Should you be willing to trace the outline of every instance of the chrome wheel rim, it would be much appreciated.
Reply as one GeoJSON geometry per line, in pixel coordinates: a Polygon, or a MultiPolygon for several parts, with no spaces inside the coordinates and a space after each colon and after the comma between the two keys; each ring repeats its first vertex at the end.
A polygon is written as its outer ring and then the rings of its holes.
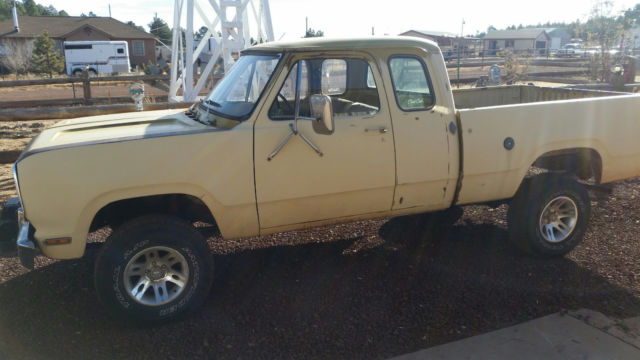
{"type": "Polygon", "coordinates": [[[184,256],[172,248],[159,246],[144,249],[132,257],[125,268],[124,275],[124,284],[128,294],[132,299],[141,304],[149,306],[157,306],[169,303],[178,297],[184,290],[189,278],[189,266],[184,256]]]}
{"type": "Polygon", "coordinates": [[[572,233],[576,227],[578,219],[578,208],[575,202],[569,197],[562,196],[554,199],[548,203],[541,213],[539,223],[540,233],[545,240],[551,243],[558,243],[567,239],[572,233]]]}

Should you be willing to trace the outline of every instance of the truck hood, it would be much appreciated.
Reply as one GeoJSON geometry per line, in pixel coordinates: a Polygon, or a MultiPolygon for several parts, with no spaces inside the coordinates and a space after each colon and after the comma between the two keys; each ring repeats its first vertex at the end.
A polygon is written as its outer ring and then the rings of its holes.
{"type": "Polygon", "coordinates": [[[183,110],[163,110],[144,112],[126,113],[79,118],[70,120],[64,120],[45,130],[31,141],[23,154],[45,151],[60,148],[116,142],[149,138],[220,130],[213,127],[197,122],[187,117],[183,110]]]}

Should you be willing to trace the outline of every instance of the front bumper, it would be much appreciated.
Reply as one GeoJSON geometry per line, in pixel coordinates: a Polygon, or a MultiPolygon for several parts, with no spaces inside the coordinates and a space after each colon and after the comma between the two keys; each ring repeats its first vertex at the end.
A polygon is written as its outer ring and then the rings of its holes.
{"type": "Polygon", "coordinates": [[[33,240],[33,229],[30,224],[26,219],[19,200],[16,198],[8,201],[3,208],[0,217],[0,253],[4,254],[13,252],[17,249],[18,256],[22,265],[30,269],[34,269],[34,260],[36,253],[36,246],[33,240]]]}

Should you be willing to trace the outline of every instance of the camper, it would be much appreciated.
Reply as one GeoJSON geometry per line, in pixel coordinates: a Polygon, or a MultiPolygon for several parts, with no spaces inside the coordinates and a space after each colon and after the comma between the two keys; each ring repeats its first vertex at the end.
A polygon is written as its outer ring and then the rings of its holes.
{"type": "Polygon", "coordinates": [[[128,45],[126,41],[69,41],[64,43],[64,50],[66,65],[66,71],[68,75],[79,75],[82,71],[86,69],[90,75],[105,74],[128,73],[131,67],[129,58],[128,45]]]}

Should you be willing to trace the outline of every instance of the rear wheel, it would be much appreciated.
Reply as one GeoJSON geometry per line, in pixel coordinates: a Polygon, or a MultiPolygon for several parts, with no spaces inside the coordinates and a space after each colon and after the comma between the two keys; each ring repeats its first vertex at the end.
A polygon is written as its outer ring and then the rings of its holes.
{"type": "Polygon", "coordinates": [[[203,303],[208,293],[212,282],[213,262],[209,248],[204,238],[188,223],[176,217],[160,215],[153,215],[138,218],[124,224],[111,235],[98,257],[95,269],[95,284],[99,298],[108,310],[125,319],[136,322],[151,323],[170,320],[196,309],[203,303]]]}
{"type": "Polygon", "coordinates": [[[582,239],[587,227],[590,215],[590,199],[588,193],[584,187],[574,179],[566,176],[551,174],[541,174],[525,181],[509,206],[508,215],[509,233],[512,240],[517,246],[526,252],[549,257],[561,256],[572,250],[582,239]]]}

